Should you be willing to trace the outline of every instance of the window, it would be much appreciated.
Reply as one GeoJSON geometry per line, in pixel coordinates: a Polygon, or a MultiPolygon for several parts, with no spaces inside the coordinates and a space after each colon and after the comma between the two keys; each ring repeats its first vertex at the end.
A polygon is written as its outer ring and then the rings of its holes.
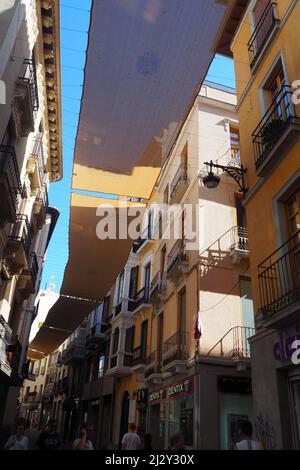
{"type": "Polygon", "coordinates": [[[113,348],[112,353],[113,355],[117,353],[119,344],[119,330],[117,327],[114,332],[113,341],[113,348]]]}
{"type": "Polygon", "coordinates": [[[151,267],[151,263],[149,262],[144,268],[144,284],[145,290],[149,290],[150,286],[150,281],[151,267]]]}
{"type": "Polygon", "coordinates": [[[102,321],[102,323],[106,323],[107,319],[109,315],[110,301],[110,296],[106,296],[103,301],[102,321]]]}
{"type": "Polygon", "coordinates": [[[118,280],[117,291],[117,296],[116,301],[117,305],[121,302],[123,293],[124,279],[124,270],[119,276],[118,280]]]}
{"type": "Polygon", "coordinates": [[[147,349],[147,342],[148,324],[148,320],[146,320],[142,322],[141,327],[141,339],[140,343],[141,347],[141,351],[140,353],[142,358],[144,358],[146,357],[147,349]]]}
{"type": "Polygon", "coordinates": [[[231,160],[238,164],[240,163],[240,137],[239,130],[236,128],[230,125],[230,152],[231,160]]]}
{"type": "Polygon", "coordinates": [[[125,346],[125,352],[129,352],[130,354],[133,350],[133,346],[134,338],[135,327],[133,325],[132,327],[127,329],[126,331],[125,346]]]}
{"type": "Polygon", "coordinates": [[[105,356],[100,356],[99,360],[98,369],[98,378],[102,378],[104,376],[105,366],[105,356]]]}
{"type": "Polygon", "coordinates": [[[138,275],[139,268],[138,266],[131,268],[130,277],[129,294],[129,298],[131,299],[135,299],[137,293],[138,275]]]}
{"type": "Polygon", "coordinates": [[[287,213],[288,223],[289,234],[290,236],[291,237],[297,233],[300,229],[300,190],[297,190],[286,202],[287,213]]]}

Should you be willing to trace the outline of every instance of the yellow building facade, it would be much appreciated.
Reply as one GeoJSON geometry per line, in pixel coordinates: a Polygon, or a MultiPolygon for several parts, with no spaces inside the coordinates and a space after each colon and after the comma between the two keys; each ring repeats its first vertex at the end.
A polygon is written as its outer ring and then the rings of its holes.
{"type": "Polygon", "coordinates": [[[250,259],[254,307],[256,318],[256,334],[251,341],[254,394],[254,423],[260,439],[266,427],[270,430],[267,448],[274,449],[299,448],[300,424],[300,369],[296,358],[297,346],[295,342],[299,338],[299,271],[300,187],[300,109],[296,82],[300,75],[300,59],[297,30],[300,22],[300,2],[289,0],[280,0],[276,3],[263,0],[249,2],[231,44],[235,67],[237,91],[237,108],[239,119],[241,155],[241,161],[247,169],[247,191],[243,204],[245,208],[249,237],[250,259]]]}

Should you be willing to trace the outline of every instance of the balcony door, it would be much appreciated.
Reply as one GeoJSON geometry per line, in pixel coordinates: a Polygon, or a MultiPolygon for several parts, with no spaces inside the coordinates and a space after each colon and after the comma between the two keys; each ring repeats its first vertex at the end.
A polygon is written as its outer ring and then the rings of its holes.
{"type": "Polygon", "coordinates": [[[293,279],[297,288],[300,286],[300,190],[297,190],[286,202],[287,215],[288,221],[289,238],[292,238],[291,247],[289,248],[290,252],[290,258],[291,268],[293,279]]]}
{"type": "Polygon", "coordinates": [[[186,289],[184,288],[178,295],[178,348],[178,352],[179,352],[184,355],[186,354],[187,346],[186,329],[187,331],[186,324],[186,289]]]}
{"type": "Polygon", "coordinates": [[[158,331],[157,338],[157,362],[160,369],[162,361],[163,345],[163,332],[164,316],[162,312],[158,317],[158,323],[157,327],[158,331]]]}
{"type": "Polygon", "coordinates": [[[148,320],[146,320],[142,322],[141,327],[141,339],[140,343],[141,347],[141,353],[140,351],[141,357],[141,358],[145,358],[146,357],[147,349],[147,343],[148,325],[148,320]]]}
{"type": "Polygon", "coordinates": [[[145,299],[148,300],[149,296],[150,285],[151,267],[151,263],[149,262],[144,268],[144,283],[145,295],[145,299]]]}
{"type": "Polygon", "coordinates": [[[129,298],[131,299],[135,299],[137,293],[138,277],[138,272],[139,268],[138,266],[131,268],[130,277],[129,294],[129,298]]]}
{"type": "Polygon", "coordinates": [[[256,51],[258,52],[263,46],[266,38],[268,34],[271,29],[273,22],[273,9],[271,6],[272,1],[268,0],[258,0],[254,8],[253,12],[253,16],[255,25],[255,29],[258,29],[257,33],[256,42],[256,51]]]}

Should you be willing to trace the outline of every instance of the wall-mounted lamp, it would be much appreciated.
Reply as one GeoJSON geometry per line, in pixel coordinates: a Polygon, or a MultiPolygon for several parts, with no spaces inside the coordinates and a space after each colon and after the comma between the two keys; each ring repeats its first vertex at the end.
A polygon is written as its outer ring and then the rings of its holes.
{"type": "Polygon", "coordinates": [[[244,176],[247,171],[248,170],[242,166],[238,167],[230,166],[225,166],[217,164],[214,164],[212,160],[209,162],[205,162],[205,165],[209,166],[210,170],[207,176],[202,178],[204,186],[209,189],[213,189],[219,186],[220,180],[219,176],[213,172],[213,168],[220,169],[227,174],[236,181],[239,186],[241,192],[245,194],[248,189],[245,185],[244,176]]]}

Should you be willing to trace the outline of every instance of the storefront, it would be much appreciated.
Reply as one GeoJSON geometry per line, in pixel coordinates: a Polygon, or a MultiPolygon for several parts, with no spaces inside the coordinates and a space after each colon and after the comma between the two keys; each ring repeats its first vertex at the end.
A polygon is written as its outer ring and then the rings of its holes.
{"type": "Polygon", "coordinates": [[[193,435],[194,429],[193,423],[194,419],[194,377],[188,377],[179,382],[167,386],[155,391],[149,392],[148,423],[148,431],[152,436],[152,441],[154,449],[163,449],[168,447],[171,437],[180,432],[184,437],[185,445],[187,449],[193,449],[194,439],[193,435]]]}
{"type": "Polygon", "coordinates": [[[300,449],[300,353],[299,349],[300,335],[300,325],[290,325],[275,332],[271,330],[257,335],[252,339],[251,344],[253,363],[253,379],[255,384],[254,391],[254,408],[256,433],[264,442],[267,449],[300,449]]]}

